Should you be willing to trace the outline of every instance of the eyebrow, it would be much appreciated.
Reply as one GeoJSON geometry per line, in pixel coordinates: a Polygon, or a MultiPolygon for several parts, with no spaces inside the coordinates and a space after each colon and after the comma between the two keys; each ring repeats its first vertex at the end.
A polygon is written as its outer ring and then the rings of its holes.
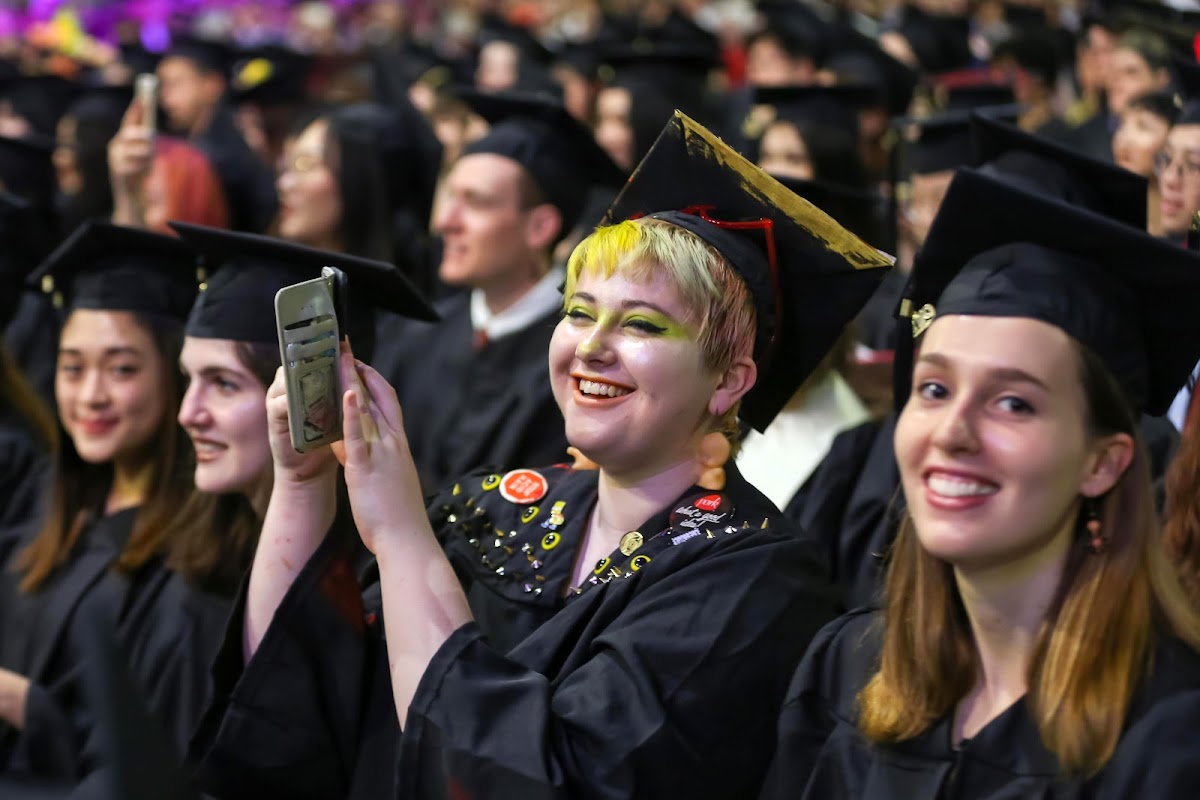
{"type": "MultiPolygon", "coordinates": [[[[125,346],[116,347],[108,348],[103,351],[103,357],[110,357],[120,355],[128,355],[138,357],[142,357],[143,353],[136,348],[125,346]]],[[[69,355],[82,357],[83,353],[81,350],[73,348],[59,348],[59,355],[69,355]]]]}
{"type": "MultiPolygon", "coordinates": [[[[1000,381],[1026,383],[1033,385],[1049,393],[1049,388],[1045,382],[1033,375],[1021,369],[1010,367],[999,367],[988,370],[989,377],[1000,381]]],[[[940,368],[949,369],[953,366],[950,359],[938,353],[921,354],[917,364],[924,363],[940,368]]]]}
{"type": "MultiPolygon", "coordinates": [[[[620,308],[627,310],[637,308],[645,308],[656,312],[675,322],[675,316],[664,308],[648,300],[632,299],[622,301],[620,308]]],[[[579,298],[586,302],[595,304],[597,302],[595,297],[585,292],[576,291],[573,295],[573,298],[579,298]]]]}

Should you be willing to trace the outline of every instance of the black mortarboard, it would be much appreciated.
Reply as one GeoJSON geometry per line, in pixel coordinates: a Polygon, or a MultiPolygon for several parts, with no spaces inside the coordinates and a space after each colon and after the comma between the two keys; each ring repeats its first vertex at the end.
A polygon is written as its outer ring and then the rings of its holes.
{"type": "Polygon", "coordinates": [[[197,277],[194,254],[186,245],[173,237],[99,221],[88,221],[78,228],[29,276],[28,283],[55,295],[65,308],[128,311],[162,315],[185,319],[196,295],[197,277]]]}
{"type": "Polygon", "coordinates": [[[879,193],[866,189],[861,189],[827,181],[794,179],[772,176],[791,191],[819,208],[852,233],[869,244],[875,245],[881,240],[886,201],[879,193]]]}
{"type": "Polygon", "coordinates": [[[250,102],[265,107],[275,107],[304,104],[308,101],[307,82],[312,65],[312,57],[280,45],[264,45],[243,53],[231,68],[229,87],[237,102],[250,102]]]}
{"type": "MultiPolygon", "coordinates": [[[[938,315],[971,315],[1032,318],[1054,325],[1088,347],[1106,365],[1127,393],[1133,407],[1150,415],[1163,415],[1200,356],[1200,315],[1195,314],[1195,298],[1200,292],[1200,255],[1087,210],[1020,189],[968,168],[957,173],[918,256],[900,307],[902,317],[912,315],[916,334],[938,315]]],[[[897,353],[897,400],[902,404],[909,390],[911,362],[913,339],[905,336],[897,353]]]]}
{"type": "Polygon", "coordinates": [[[33,249],[24,241],[24,235],[29,229],[30,204],[17,196],[0,191],[0,240],[6,244],[0,252],[0,333],[6,328],[19,306],[22,286],[33,263],[32,256],[33,249]]]}
{"type": "Polygon", "coordinates": [[[885,106],[893,117],[907,112],[919,79],[916,72],[880,49],[876,41],[847,25],[841,25],[836,30],[831,50],[832,54],[822,67],[836,74],[838,84],[872,87],[876,93],[875,104],[885,106]]]}
{"type": "Polygon", "coordinates": [[[621,186],[626,176],[596,143],[591,131],[558,103],[536,96],[518,93],[485,94],[465,89],[458,95],[492,127],[487,134],[464,148],[463,155],[490,153],[510,158],[526,169],[549,203],[558,208],[563,218],[563,233],[570,229],[577,220],[586,196],[587,187],[593,185],[621,186]]]}
{"type": "Polygon", "coordinates": [[[33,76],[20,75],[0,80],[0,97],[11,105],[14,113],[26,119],[37,134],[51,137],[55,135],[57,122],[83,89],[81,85],[57,75],[49,74],[33,76]]]}
{"type": "Polygon", "coordinates": [[[205,286],[189,316],[186,331],[189,336],[270,344],[278,340],[273,310],[275,294],[283,287],[320,277],[322,268],[329,265],[345,271],[349,282],[351,315],[372,318],[366,311],[371,308],[387,309],[408,317],[436,321],[437,314],[404,274],[392,264],[307,247],[277,238],[171,221],[171,226],[194,251],[202,257],[207,277],[205,286]]]}
{"type": "Polygon", "coordinates": [[[853,85],[794,85],[796,86],[760,87],[754,89],[753,102],[757,105],[767,105],[774,108],[776,113],[775,119],[788,121],[798,126],[809,124],[818,124],[847,131],[857,137],[860,110],[870,106],[876,97],[872,87],[853,85]]]}
{"type": "Polygon", "coordinates": [[[605,216],[606,223],[649,215],[690,231],[720,252],[747,283],[757,311],[755,357],[759,364],[758,382],[742,401],[741,419],[763,431],[828,351],[883,278],[890,260],[840,226],[837,222],[756,167],[690,118],[677,111],[605,216]],[[751,223],[736,230],[729,224],[751,223]]]}
{"type": "Polygon", "coordinates": [[[99,117],[110,118],[115,115],[118,125],[133,99],[134,91],[132,83],[91,87],[87,88],[71,105],[66,112],[69,116],[95,118],[99,117]]]}
{"type": "Polygon", "coordinates": [[[1178,85],[1179,93],[1184,101],[1200,100],[1200,64],[1194,59],[1175,58],[1173,64],[1178,85]]]}
{"type": "Polygon", "coordinates": [[[181,58],[190,61],[203,72],[220,74],[227,77],[232,61],[231,48],[222,42],[189,34],[182,34],[174,37],[163,58],[181,58]]]}
{"type": "Polygon", "coordinates": [[[54,169],[51,160],[54,147],[53,140],[43,137],[32,136],[22,138],[0,137],[0,184],[4,190],[37,204],[46,202],[52,193],[55,183],[54,169]]]}
{"type": "Polygon", "coordinates": [[[1091,158],[1076,150],[1023,130],[1014,125],[979,114],[972,114],[970,124],[972,147],[972,166],[981,167],[985,173],[1035,192],[1047,194],[1065,202],[1084,207],[1142,230],[1146,228],[1147,179],[1110,163],[1091,158]]]}
{"type": "Polygon", "coordinates": [[[163,56],[161,52],[150,51],[139,41],[134,42],[122,42],[119,46],[121,62],[127,66],[135,73],[154,73],[163,56]]]}
{"type": "Polygon", "coordinates": [[[480,48],[494,42],[505,42],[515,47],[519,53],[522,64],[533,63],[548,66],[553,60],[553,54],[528,28],[514,24],[495,14],[486,14],[479,36],[480,48]]]}
{"type": "Polygon", "coordinates": [[[981,108],[1016,104],[1011,85],[1003,83],[987,81],[958,85],[935,87],[934,93],[937,106],[945,112],[966,111],[981,108]]]}
{"type": "Polygon", "coordinates": [[[758,10],[763,19],[763,26],[751,39],[764,36],[774,37],[791,58],[809,56],[816,64],[822,61],[828,45],[830,25],[815,10],[801,2],[782,0],[772,0],[758,3],[758,10]]]}
{"type": "Polygon", "coordinates": [[[903,19],[897,31],[908,43],[924,72],[935,73],[956,69],[970,62],[971,54],[968,43],[969,25],[967,20],[957,17],[929,14],[910,4],[905,7],[903,19]]]}
{"type": "Polygon", "coordinates": [[[991,58],[993,63],[999,59],[1010,58],[1025,72],[1035,76],[1044,86],[1053,87],[1056,81],[1061,62],[1064,60],[1064,54],[1060,52],[1060,42],[1054,33],[1044,25],[1040,27],[1019,28],[1008,37],[996,43],[992,50],[991,58]]]}
{"type": "Polygon", "coordinates": [[[673,100],[675,107],[694,114],[707,113],[706,100],[709,73],[721,64],[719,55],[703,42],[665,41],[640,37],[615,43],[606,42],[597,46],[597,53],[600,65],[598,72],[601,81],[607,83],[622,80],[633,80],[647,82],[659,87],[661,92],[673,100]]]}
{"type": "Polygon", "coordinates": [[[901,131],[902,151],[898,154],[900,158],[899,171],[903,175],[915,174],[922,175],[948,171],[970,163],[972,155],[969,116],[963,113],[946,113],[924,118],[908,118],[896,120],[894,124],[901,131]]]}

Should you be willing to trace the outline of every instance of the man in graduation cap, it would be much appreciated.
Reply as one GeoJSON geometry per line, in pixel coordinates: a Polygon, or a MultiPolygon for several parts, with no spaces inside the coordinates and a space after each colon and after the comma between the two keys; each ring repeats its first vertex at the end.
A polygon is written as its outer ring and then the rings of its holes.
{"type": "Polygon", "coordinates": [[[226,49],[218,43],[193,37],[179,37],[173,44],[157,67],[161,102],[169,129],[185,136],[205,153],[220,179],[230,211],[233,229],[255,232],[264,231],[276,214],[278,205],[271,168],[256,156],[237,128],[232,111],[226,100],[228,57],[226,49]]]}
{"type": "Polygon", "coordinates": [[[545,379],[547,346],[560,313],[562,272],[551,265],[553,247],[571,229],[582,210],[589,185],[620,186],[625,176],[596,144],[590,132],[557,103],[538,97],[511,93],[492,95],[464,91],[463,98],[493,126],[487,135],[468,146],[447,174],[432,225],[444,242],[439,277],[445,284],[470,290],[439,305],[442,322],[431,326],[396,321],[392,335],[382,332],[375,364],[399,391],[412,451],[427,489],[477,466],[559,462],[567,449],[561,418],[545,379]]]}

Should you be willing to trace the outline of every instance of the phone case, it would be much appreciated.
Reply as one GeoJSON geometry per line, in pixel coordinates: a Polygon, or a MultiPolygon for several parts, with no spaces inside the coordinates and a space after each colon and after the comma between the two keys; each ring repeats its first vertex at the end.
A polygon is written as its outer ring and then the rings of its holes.
{"type": "Polygon", "coordinates": [[[340,339],[337,314],[338,299],[344,290],[344,274],[333,268],[324,268],[322,277],[283,288],[277,292],[275,300],[276,317],[282,363],[285,371],[289,414],[289,429],[293,446],[299,452],[307,452],[342,438],[342,399],[337,360],[340,339]]]}
{"type": "Polygon", "coordinates": [[[135,90],[142,105],[144,117],[144,125],[154,132],[157,126],[158,86],[158,80],[155,75],[148,73],[138,74],[135,83],[135,90]]]}

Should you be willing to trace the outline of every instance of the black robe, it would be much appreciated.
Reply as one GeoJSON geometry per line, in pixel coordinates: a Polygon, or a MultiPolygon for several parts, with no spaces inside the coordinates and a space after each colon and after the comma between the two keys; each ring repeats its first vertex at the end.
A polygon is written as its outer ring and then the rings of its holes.
{"type": "Polygon", "coordinates": [[[50,472],[50,457],[47,446],[39,441],[16,410],[0,407],[0,564],[6,563],[20,533],[27,530],[40,516],[40,511],[50,472]]]}
{"type": "Polygon", "coordinates": [[[556,309],[520,331],[476,347],[473,343],[469,292],[439,302],[441,322],[432,324],[391,317],[376,344],[373,365],[396,389],[403,412],[409,445],[426,491],[434,491],[457,476],[484,467],[505,470],[524,464],[550,463],[565,460],[567,447],[562,416],[555,402],[548,381],[548,347],[560,315],[556,309]]]}
{"type": "Polygon", "coordinates": [[[4,330],[4,343],[27,379],[39,396],[52,410],[55,406],[54,383],[56,369],[60,316],[47,295],[32,291],[22,291],[15,315],[4,330]]]}
{"type": "Polygon", "coordinates": [[[1196,797],[1200,779],[1197,732],[1200,728],[1200,655],[1173,638],[1160,638],[1151,673],[1135,693],[1124,731],[1108,764],[1091,780],[1065,775],[1054,756],[1044,747],[1024,699],[1017,701],[957,749],[952,747],[952,714],[936,722],[924,733],[899,745],[870,745],[856,728],[856,696],[877,667],[882,633],[880,612],[851,613],[829,625],[814,641],[797,672],[780,717],[777,753],[761,797],[765,800],[984,800],[1082,800],[1179,799],[1196,797]]]}
{"type": "Polygon", "coordinates": [[[8,725],[0,726],[0,771],[61,779],[78,775],[85,731],[90,727],[77,676],[82,663],[70,644],[80,605],[87,603],[119,603],[124,599],[114,595],[109,568],[132,532],[136,509],[128,509],[95,521],[83,532],[71,557],[32,595],[17,591],[18,578],[7,564],[0,576],[3,622],[0,644],[0,665],[28,678],[31,683],[26,703],[25,728],[19,732],[8,725]]]}
{"type": "Polygon", "coordinates": [[[749,797],[756,792],[772,746],[774,722],[788,676],[814,632],[832,614],[834,598],[818,553],[730,465],[726,490],[719,495],[694,487],[642,526],[644,544],[626,554],[617,549],[595,569],[593,580],[564,599],[583,530],[596,496],[597,473],[558,468],[540,470],[548,489],[529,506],[505,500],[501,475],[474,475],[431,501],[431,520],[465,588],[475,620],[451,634],[426,670],[400,737],[390,687],[377,584],[368,586],[361,600],[343,542],[328,537],[286,595],[253,659],[243,669],[240,601],[214,672],[216,699],[192,744],[208,792],[225,799],[269,797],[313,798],[586,797],[749,797]]]}
{"type": "Polygon", "coordinates": [[[222,187],[228,210],[231,229],[259,233],[265,231],[276,215],[278,204],[273,171],[251,149],[236,126],[232,111],[222,102],[215,110],[209,127],[191,140],[207,157],[222,187]]]}
{"type": "Polygon", "coordinates": [[[79,643],[88,641],[78,627],[102,624],[124,659],[134,690],[153,715],[157,735],[182,762],[192,733],[209,698],[209,670],[224,631],[232,599],[198,590],[164,567],[162,559],[153,558],[132,575],[121,575],[109,569],[132,530],[136,509],[129,509],[99,520],[83,533],[76,553],[41,592],[31,595],[18,594],[10,582],[3,607],[5,623],[0,664],[33,680],[27,703],[25,730],[4,729],[3,770],[10,782],[69,785],[77,798],[112,800],[105,736],[111,735],[109,726],[97,726],[96,710],[86,691],[83,674],[96,656],[79,643]]]}
{"type": "MultiPolygon", "coordinates": [[[[803,489],[784,511],[799,527],[822,543],[841,593],[844,610],[869,606],[878,603],[887,554],[907,510],[893,447],[897,415],[893,413],[837,435],[827,455],[803,489]]],[[[1162,480],[1178,445],[1178,434],[1165,418],[1142,416],[1141,430],[1149,458],[1161,509],[1164,495],[1162,480]]]]}

